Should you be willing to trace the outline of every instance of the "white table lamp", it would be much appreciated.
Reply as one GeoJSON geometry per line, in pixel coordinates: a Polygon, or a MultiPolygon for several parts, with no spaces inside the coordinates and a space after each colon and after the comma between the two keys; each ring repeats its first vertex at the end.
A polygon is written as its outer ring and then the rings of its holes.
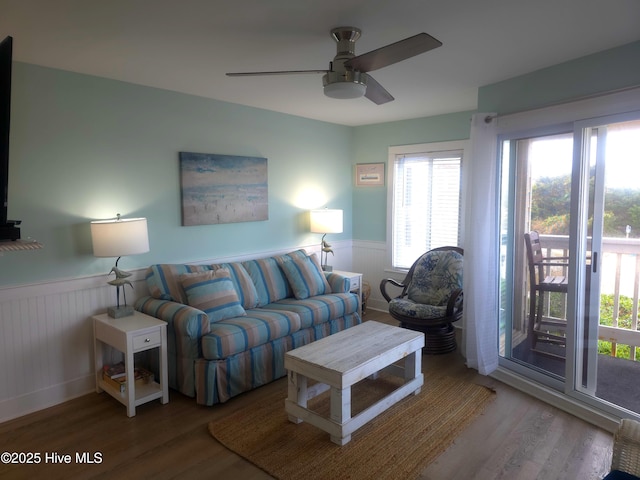
{"type": "Polygon", "coordinates": [[[328,253],[333,253],[332,246],[325,241],[326,234],[331,233],[343,233],[343,210],[339,209],[319,209],[310,211],[310,231],[313,233],[322,233],[321,248],[321,261],[323,270],[328,272],[332,271],[332,267],[328,264],[328,253]]]}
{"type": "Polygon", "coordinates": [[[127,305],[126,300],[125,285],[129,285],[133,288],[131,282],[126,278],[132,275],[117,268],[121,256],[140,254],[149,251],[148,231],[146,218],[138,218],[124,219],[118,214],[116,219],[96,221],[91,222],[91,232],[94,257],[117,257],[115,265],[107,275],[115,274],[115,279],[107,283],[116,286],[116,306],[108,308],[108,314],[115,319],[133,314],[133,307],[127,305]],[[124,305],[120,305],[120,286],[123,290],[124,305]]]}

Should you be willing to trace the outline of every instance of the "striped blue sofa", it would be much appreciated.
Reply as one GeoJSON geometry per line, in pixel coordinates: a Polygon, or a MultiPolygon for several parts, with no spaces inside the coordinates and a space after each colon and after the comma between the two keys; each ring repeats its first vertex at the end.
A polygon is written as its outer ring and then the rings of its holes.
{"type": "Polygon", "coordinates": [[[360,323],[357,295],[350,293],[350,280],[335,273],[323,273],[316,255],[299,250],[287,254],[252,260],[208,265],[166,264],[151,265],[146,271],[146,280],[150,295],[138,299],[134,305],[137,310],[167,322],[169,386],[196,399],[198,404],[207,405],[222,403],[239,394],[285,376],[284,354],[288,351],[360,323]]]}

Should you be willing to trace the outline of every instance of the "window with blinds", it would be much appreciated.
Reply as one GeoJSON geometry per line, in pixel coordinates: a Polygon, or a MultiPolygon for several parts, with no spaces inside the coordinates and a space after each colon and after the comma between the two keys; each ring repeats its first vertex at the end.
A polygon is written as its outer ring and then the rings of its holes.
{"type": "Polygon", "coordinates": [[[460,221],[460,191],[462,150],[422,153],[398,154],[393,161],[392,244],[392,267],[403,269],[409,268],[422,253],[440,246],[459,244],[460,221]]]}

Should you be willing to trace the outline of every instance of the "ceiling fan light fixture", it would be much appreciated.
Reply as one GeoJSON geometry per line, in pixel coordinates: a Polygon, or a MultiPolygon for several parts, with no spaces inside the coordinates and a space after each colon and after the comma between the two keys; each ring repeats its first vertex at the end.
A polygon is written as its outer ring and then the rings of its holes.
{"type": "Polygon", "coordinates": [[[323,76],[324,94],[329,97],[337,99],[350,99],[359,98],[365,95],[366,91],[366,74],[352,71],[340,72],[331,71],[323,76]]]}
{"type": "Polygon", "coordinates": [[[364,96],[366,92],[366,85],[360,83],[344,82],[336,83],[329,84],[324,87],[324,94],[329,97],[337,99],[352,99],[364,96]]]}

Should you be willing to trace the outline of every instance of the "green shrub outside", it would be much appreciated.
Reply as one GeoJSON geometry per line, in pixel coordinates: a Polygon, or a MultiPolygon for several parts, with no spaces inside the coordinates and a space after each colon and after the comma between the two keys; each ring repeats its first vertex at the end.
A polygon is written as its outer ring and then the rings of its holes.
{"type": "MultiPolygon", "coordinates": [[[[629,297],[620,295],[619,299],[618,318],[618,322],[617,326],[620,328],[632,329],[633,300],[629,297]]],[[[613,326],[614,310],[613,312],[614,302],[614,294],[603,294],[600,298],[600,325],[613,326]]],[[[632,359],[631,351],[631,347],[627,345],[617,344],[615,356],[619,358],[632,359]]],[[[612,352],[612,343],[607,341],[598,340],[598,353],[611,356],[612,352]]]]}

